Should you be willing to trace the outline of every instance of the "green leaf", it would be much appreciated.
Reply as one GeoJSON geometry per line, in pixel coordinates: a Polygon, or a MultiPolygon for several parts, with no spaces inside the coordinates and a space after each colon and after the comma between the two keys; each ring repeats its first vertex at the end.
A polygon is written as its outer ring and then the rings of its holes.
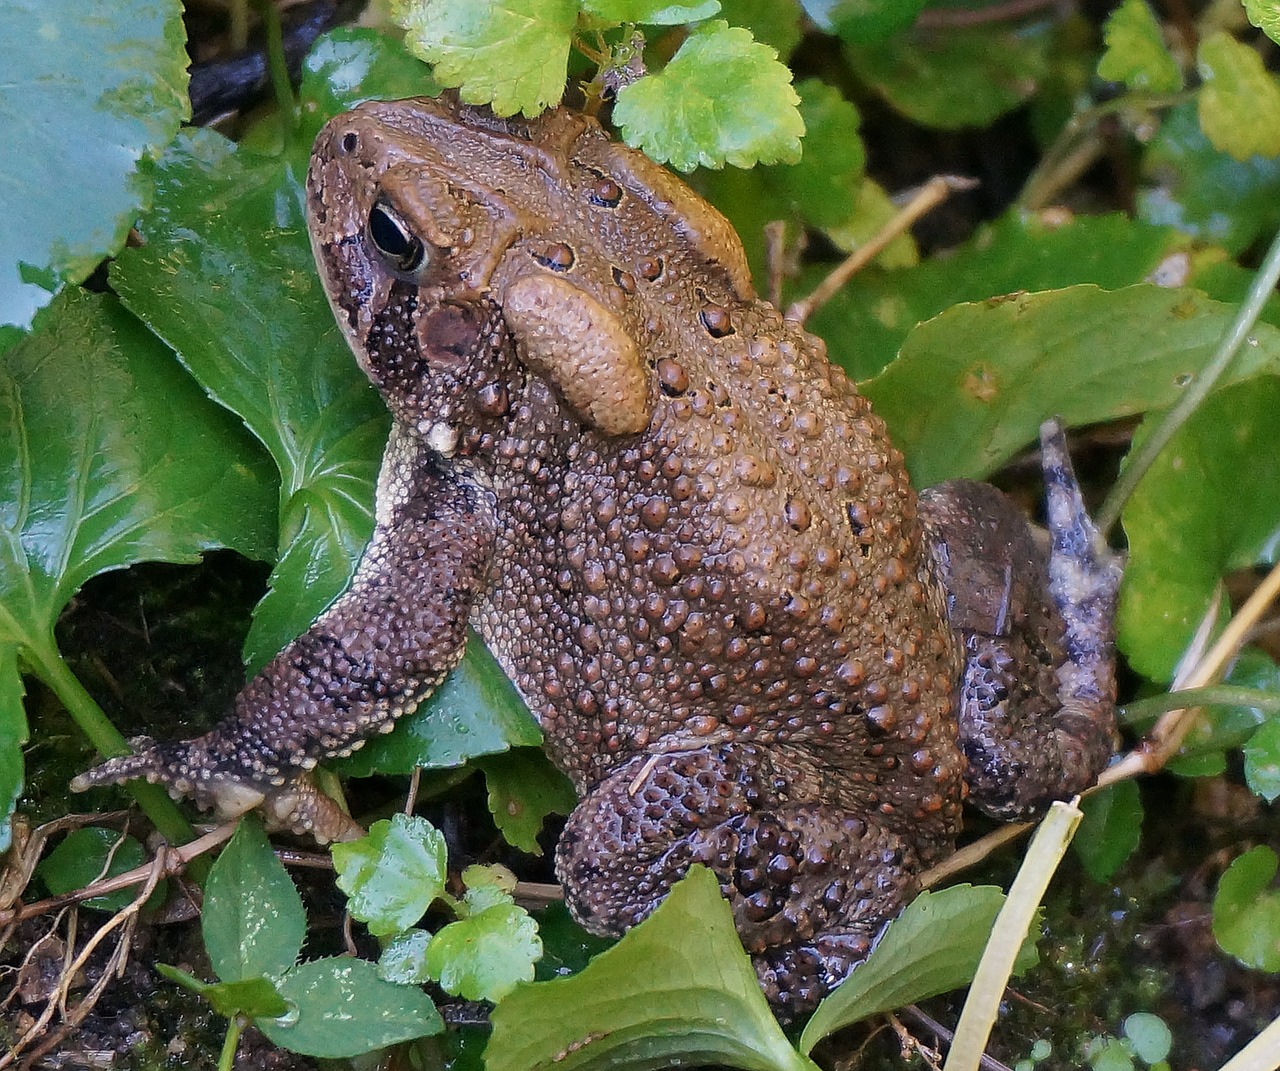
{"type": "Polygon", "coordinates": [[[65,285],[83,281],[104,257],[119,250],[139,210],[150,197],[151,181],[140,164],[154,156],[171,139],[189,113],[182,8],[178,0],[138,0],[134,3],[98,5],[89,16],[81,0],[13,0],[0,6],[0,40],[10,43],[0,56],[0,124],[7,145],[23,149],[6,153],[0,165],[0,187],[13,220],[0,231],[0,323],[29,327],[34,313],[65,285]]]}
{"type": "MultiPolygon", "coordinates": [[[[1118,643],[1136,670],[1156,680],[1170,680],[1177,662],[1204,615],[1220,578],[1228,571],[1272,559],[1280,529],[1280,470],[1258,461],[1280,452],[1280,378],[1267,376],[1213,393],[1164,449],[1125,507],[1123,521],[1131,550],[1117,616],[1118,643]]],[[[1152,414],[1138,431],[1134,441],[1140,443],[1163,414],[1152,414]]]]}
{"type": "Polygon", "coordinates": [[[543,953],[536,924],[526,911],[512,903],[498,903],[445,926],[433,937],[425,951],[425,965],[429,974],[448,992],[468,1000],[501,1001],[520,981],[531,982],[534,977],[534,966],[543,953]]]}
{"type": "Polygon", "coordinates": [[[1273,973],[1280,972],[1280,892],[1271,886],[1277,871],[1277,854],[1266,845],[1258,845],[1237,858],[1222,876],[1213,901],[1213,933],[1220,947],[1248,967],[1273,973]]]}
{"type": "Polygon", "coordinates": [[[1274,0],[1243,0],[1244,7],[1248,18],[1251,23],[1264,31],[1273,41],[1280,42],[1280,5],[1274,0]]]}
{"type": "Polygon", "coordinates": [[[379,976],[385,980],[400,985],[422,985],[432,980],[432,976],[426,965],[426,951],[433,938],[431,932],[418,928],[409,928],[393,935],[386,943],[377,963],[379,976]]]}
{"type": "Polygon", "coordinates": [[[1098,64],[1098,76],[1109,81],[1122,82],[1131,89],[1160,93],[1171,93],[1180,90],[1183,84],[1182,74],[1176,62],[1165,46],[1160,25],[1146,0],[1125,0],[1109,17],[1104,26],[1105,51],[1098,64]]]}
{"type": "Polygon", "coordinates": [[[1201,41],[1197,54],[1197,64],[1203,83],[1198,99],[1198,114],[1202,129],[1215,147],[1242,161],[1254,155],[1280,157],[1280,83],[1267,71],[1259,53],[1222,31],[1216,31],[1201,41]]]}
{"type": "Polygon", "coordinates": [[[333,766],[346,776],[367,776],[373,773],[409,775],[415,768],[442,769],[460,766],[475,757],[505,751],[510,747],[538,746],[543,736],[520,697],[489,651],[474,634],[469,640],[464,661],[417,711],[401,720],[391,733],[371,739],[364,748],[333,766]]]}
{"type": "Polygon", "coordinates": [[[801,41],[802,34],[800,22],[801,14],[800,0],[721,0],[721,15],[730,24],[748,29],[756,40],[777,50],[780,58],[786,59],[801,41]]]}
{"type": "Polygon", "coordinates": [[[783,206],[789,207],[803,220],[823,229],[847,225],[853,219],[866,162],[865,150],[859,132],[860,118],[856,108],[838,90],[815,79],[807,79],[795,86],[800,98],[800,112],[806,133],[803,145],[803,155],[798,163],[778,165],[766,172],[766,179],[777,191],[780,204],[771,206],[774,211],[783,206]]]}
{"type": "Polygon", "coordinates": [[[397,813],[391,820],[375,821],[366,836],[357,840],[332,845],[331,852],[338,875],[337,884],[349,897],[348,908],[354,917],[364,922],[375,936],[387,936],[408,928],[418,921],[445,888],[447,851],[443,835],[425,819],[397,813]]]}
{"type": "Polygon", "coordinates": [[[827,32],[836,34],[851,44],[868,45],[880,43],[912,25],[926,4],[926,0],[802,0],[806,12],[818,27],[827,32]]]}
{"type": "MultiPolygon", "coordinates": [[[[118,831],[101,827],[85,827],[71,831],[39,864],[37,871],[51,894],[57,896],[81,889],[102,878],[113,877],[142,865],[146,859],[144,848],[136,839],[118,831]]],[[[114,912],[121,910],[135,899],[142,886],[135,886],[85,900],[83,906],[101,911],[114,912]]],[[[147,902],[147,908],[153,908],[163,902],[167,883],[160,881],[147,902]]]]}
{"type": "Polygon", "coordinates": [[[562,902],[556,902],[536,913],[540,937],[544,948],[543,957],[536,966],[536,974],[539,981],[576,974],[585,968],[592,959],[616,943],[616,939],[601,937],[590,933],[574,920],[562,902]]]}
{"type": "MultiPolygon", "coordinates": [[[[19,669],[31,670],[67,698],[67,688],[79,689],[58,656],[53,637],[54,622],[79,588],[94,575],[144,561],[195,562],[203,550],[229,546],[251,556],[265,555],[272,541],[274,477],[261,452],[232,417],[208,401],[164,346],[111,298],[69,290],[37,318],[35,331],[0,355],[0,609],[0,795],[0,801],[15,801],[22,784],[20,748],[27,734],[19,669]]],[[[82,723],[102,750],[114,746],[109,733],[82,723]]],[[[0,829],[8,836],[6,807],[0,829]]]]}
{"type": "Polygon", "coordinates": [[[1172,1046],[1172,1035],[1168,1026],[1160,1016],[1144,1012],[1138,1012],[1127,1016],[1122,1025],[1122,1032],[1133,1046],[1135,1054],[1149,1066],[1153,1066],[1168,1057],[1172,1046]]]}
{"type": "Polygon", "coordinates": [[[1280,718],[1274,717],[1258,729],[1244,747],[1244,761],[1246,782],[1250,790],[1272,804],[1280,795],[1280,718]]]}
{"type": "Polygon", "coordinates": [[[994,24],[975,28],[954,28],[938,33],[908,33],[876,45],[847,46],[847,56],[856,74],[900,113],[922,125],[947,130],[986,126],[1031,97],[1048,72],[1051,37],[1045,28],[1016,31],[994,24]]]}
{"type": "Polygon", "coordinates": [[[720,10],[719,0],[579,0],[583,10],[604,19],[620,23],[638,23],[654,25],[683,24],[709,18],[720,10]]]}
{"type": "Polygon", "coordinates": [[[304,217],[302,181],[307,156],[299,149],[292,158],[258,157],[205,130],[177,139],[160,165],[155,210],[139,225],[145,244],[124,252],[112,268],[112,283],[127,305],[171,346],[209,394],[239,416],[270,452],[281,473],[280,556],[244,647],[249,667],[255,670],[309,625],[345,586],[371,532],[373,485],[389,422],[379,397],[359,370],[339,332],[315,271],[304,217]]]}
{"type": "Polygon", "coordinates": [[[203,938],[213,970],[223,982],[238,982],[260,977],[278,979],[296,963],[306,931],[306,919],[301,900],[291,878],[275,856],[257,818],[242,818],[237,830],[211,868],[206,885],[202,921],[203,938]]]}
{"type": "MultiPolygon", "coordinates": [[[[799,1050],[809,1053],[819,1040],[835,1031],[870,1016],[964,986],[971,981],[997,915],[1006,898],[998,887],[960,885],[936,893],[922,892],[886,930],[868,959],[839,987],[819,1005],[799,1039],[799,1050]]],[[[1033,940],[1029,937],[1019,954],[1015,974],[1027,970],[1038,961],[1033,940]]]]}
{"type": "MultiPolygon", "coordinates": [[[[880,372],[897,354],[909,333],[919,324],[961,302],[978,301],[1019,291],[1036,292],[1088,282],[1112,290],[1144,280],[1185,242],[1169,229],[1149,226],[1117,215],[1063,218],[1060,213],[1027,213],[1014,211],[985,226],[946,258],[929,260],[904,270],[861,272],[838,296],[815,313],[808,327],[826,340],[833,359],[859,380],[880,372]]],[[[829,269],[825,266],[804,273],[794,293],[808,293],[829,269]]]]}
{"type": "Polygon", "coordinates": [[[450,0],[391,0],[392,19],[406,31],[406,42],[411,51],[434,66],[434,75],[442,85],[459,88],[462,99],[468,103],[489,104],[498,115],[507,116],[519,111],[531,116],[559,102],[564,89],[569,48],[578,14],[577,0],[471,0],[463,5],[450,0]]]}
{"type": "Polygon", "coordinates": [[[1220,244],[1235,255],[1264,235],[1269,236],[1280,224],[1280,158],[1251,157],[1243,162],[1215,149],[1201,129],[1194,105],[1189,103],[1170,110],[1143,155],[1142,172],[1145,188],[1139,191],[1137,207],[1141,218],[1152,223],[1172,226],[1207,243],[1220,244]]]}
{"type": "Polygon", "coordinates": [[[482,865],[474,864],[464,869],[462,879],[466,888],[464,895],[461,913],[463,917],[480,912],[497,905],[513,904],[518,880],[507,867],[500,865],[482,865]]]}
{"type": "Polygon", "coordinates": [[[727,162],[743,168],[762,163],[793,163],[800,159],[800,141],[805,129],[797,107],[799,99],[791,85],[791,71],[778,61],[775,50],[754,40],[749,31],[715,19],[691,32],[669,63],[660,71],[620,89],[612,117],[629,145],[642,149],[652,158],[687,172],[697,166],[719,168],[727,162]]]}
{"type": "Polygon", "coordinates": [[[1137,784],[1124,780],[1086,796],[1081,803],[1083,818],[1073,842],[1073,847],[1084,868],[1095,881],[1106,882],[1133,853],[1140,842],[1144,812],[1137,784]]]}
{"type": "MultiPolygon", "coordinates": [[[[1209,708],[1200,715],[1184,739],[1179,753],[1168,767],[1180,776],[1214,776],[1226,770],[1225,752],[1243,746],[1272,715],[1260,708],[1241,706],[1209,708]]],[[[1249,646],[1241,651],[1231,664],[1225,683],[1265,692],[1280,693],[1280,667],[1265,652],[1249,646]]]]}
{"type": "MultiPolygon", "coordinates": [[[[862,387],[890,428],[895,444],[906,453],[913,476],[921,487],[954,476],[982,477],[1034,438],[1041,420],[1056,412],[1070,425],[1110,420],[1174,402],[1209,357],[1235,313],[1235,308],[1209,301],[1195,291],[1140,285],[1109,292],[1085,285],[1037,294],[1017,294],[983,303],[958,305],[916,328],[908,337],[898,360],[862,387]]],[[[1280,362],[1280,331],[1260,323],[1226,376],[1240,381],[1280,362]]]]}
{"type": "Polygon", "coordinates": [[[728,905],[720,897],[715,876],[703,867],[694,867],[650,916],[576,976],[518,986],[492,1013],[493,1032],[486,1054],[486,1071],[572,1071],[606,1064],[621,1071],[639,1071],[671,1065],[721,1064],[753,1071],[813,1071],[814,1065],[790,1045],[767,1006],[750,962],[742,950],[728,905]]]}
{"type": "Polygon", "coordinates": [[[278,1017],[288,1013],[288,1005],[273,982],[265,978],[251,978],[235,982],[206,983],[179,969],[163,963],[155,963],[155,969],[164,977],[199,995],[219,1014],[230,1019],[236,1015],[278,1017]]]}
{"type": "Polygon", "coordinates": [[[541,855],[537,839],[547,814],[568,814],[576,804],[576,794],[567,777],[555,768],[540,750],[525,748],[481,759],[476,763],[484,775],[488,792],[488,807],[498,828],[507,842],[522,851],[541,855]]]}
{"type": "Polygon", "coordinates": [[[411,1039],[441,1033],[444,1024],[430,999],[418,988],[392,984],[379,977],[375,965],[365,960],[333,957],[305,963],[290,971],[278,985],[282,996],[297,1010],[295,1014],[276,1019],[258,1018],[254,1023],[272,1042],[297,1054],[333,1059],[348,1058],[411,1039]]]}

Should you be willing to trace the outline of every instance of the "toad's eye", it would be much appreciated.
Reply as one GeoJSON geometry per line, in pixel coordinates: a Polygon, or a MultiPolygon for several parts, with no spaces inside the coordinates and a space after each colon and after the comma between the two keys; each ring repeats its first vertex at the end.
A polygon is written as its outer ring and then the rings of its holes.
{"type": "Polygon", "coordinates": [[[422,240],[413,233],[403,219],[385,202],[377,200],[370,211],[368,227],[370,237],[375,247],[391,268],[402,273],[415,274],[424,266],[426,259],[426,249],[422,240]]]}

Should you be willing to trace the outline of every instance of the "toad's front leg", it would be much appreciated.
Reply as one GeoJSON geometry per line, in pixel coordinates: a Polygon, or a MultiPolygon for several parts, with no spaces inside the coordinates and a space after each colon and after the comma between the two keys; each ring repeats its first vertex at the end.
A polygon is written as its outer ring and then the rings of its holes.
{"type": "Polygon", "coordinates": [[[232,714],[204,736],[151,745],[134,755],[111,759],[73,781],[75,790],[142,777],[230,817],[261,805],[274,823],[327,840],[355,835],[357,828],[311,786],[307,774],[319,760],[348,753],[424,701],[462,657],[470,608],[483,587],[496,533],[491,497],[450,462],[408,433],[393,430],[379,475],[375,531],[349,587],[306,632],[284,649],[237,695],[232,714]]]}

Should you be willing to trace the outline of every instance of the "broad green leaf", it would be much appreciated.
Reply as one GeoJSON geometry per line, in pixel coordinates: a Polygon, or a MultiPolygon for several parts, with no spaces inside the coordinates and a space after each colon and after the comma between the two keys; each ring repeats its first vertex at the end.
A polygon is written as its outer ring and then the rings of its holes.
{"type": "Polygon", "coordinates": [[[485,776],[490,812],[505,840],[514,847],[533,854],[542,854],[537,839],[547,814],[568,814],[576,804],[576,795],[568,779],[554,767],[541,751],[528,747],[480,759],[476,764],[485,776]]]}
{"type": "Polygon", "coordinates": [[[926,0],[802,0],[806,13],[823,31],[836,34],[849,43],[857,45],[871,45],[879,43],[910,27],[926,4],[926,0]]]}
{"type": "Polygon", "coordinates": [[[1198,96],[1198,111],[1201,128],[1215,147],[1242,161],[1256,155],[1267,157],[1280,156],[1280,84],[1266,69],[1259,53],[1224,31],[1216,31],[1201,41],[1197,54],[1197,64],[1203,83],[1198,96]]]}
{"type": "Polygon", "coordinates": [[[821,229],[847,225],[853,219],[866,162],[865,152],[859,132],[860,118],[854,105],[845,99],[838,90],[815,79],[807,79],[795,86],[800,98],[800,112],[806,133],[799,163],[778,165],[765,172],[766,181],[779,193],[771,211],[788,208],[802,219],[821,229]]]}
{"type": "Polygon", "coordinates": [[[905,34],[875,45],[847,46],[847,55],[854,72],[901,114],[922,125],[947,130],[985,126],[1032,97],[1048,70],[1051,38],[1045,27],[1016,31],[997,23],[987,26],[905,34]]]}
{"type": "Polygon", "coordinates": [[[1213,933],[1221,948],[1247,966],[1272,973],[1280,972],[1280,892],[1272,886],[1277,872],[1277,855],[1270,847],[1259,845],[1239,856],[1222,876],[1213,901],[1213,933]]]}
{"type": "Polygon", "coordinates": [[[1104,79],[1123,83],[1131,89],[1160,93],[1171,93],[1183,88],[1182,72],[1165,46],[1160,25],[1146,0],[1125,0],[1109,15],[1104,27],[1106,49],[1098,64],[1098,76],[1104,79]]]}
{"type": "Polygon", "coordinates": [[[367,100],[392,100],[416,96],[436,96],[441,88],[422,61],[408,52],[403,43],[373,29],[342,27],[321,36],[305,58],[299,94],[304,127],[302,141],[310,140],[328,118],[367,100]]]}
{"type": "Polygon", "coordinates": [[[254,1023],[273,1043],[297,1054],[333,1059],[354,1057],[410,1039],[438,1034],[445,1028],[438,1012],[426,994],[416,987],[396,985],[379,978],[375,964],[360,959],[334,957],[309,962],[292,969],[279,983],[280,993],[296,1010],[278,1019],[258,1018],[254,1023]]]}
{"type": "Polygon", "coordinates": [[[640,23],[654,25],[681,24],[708,18],[718,13],[720,6],[719,0],[579,0],[584,11],[604,19],[620,23],[640,23]]]}
{"type": "MultiPolygon", "coordinates": [[[[1207,360],[1236,312],[1234,308],[1206,300],[1198,292],[1139,285],[1108,293],[1089,285],[957,306],[921,325],[907,337],[900,356],[884,373],[862,385],[908,459],[914,479],[922,486],[955,476],[982,477],[1034,439],[1040,421],[1056,413],[1071,425],[1110,420],[1173,403],[1207,360]]],[[[1280,363],[1280,330],[1261,323],[1227,374],[1228,380],[1242,380],[1280,363]]]]}
{"type": "Polygon", "coordinates": [[[1280,719],[1274,716],[1254,733],[1244,748],[1244,763],[1246,783],[1253,792],[1272,804],[1280,795],[1280,719]]]}
{"type": "MultiPolygon", "coordinates": [[[[32,671],[49,683],[69,676],[56,651],[52,633],[56,620],[81,585],[97,574],[144,561],[195,562],[203,550],[229,546],[251,556],[265,556],[272,542],[274,477],[261,452],[232,417],[208,401],[164,346],[111,298],[69,290],[38,318],[35,330],[0,357],[0,652],[0,801],[15,800],[21,789],[21,746],[27,736],[19,669],[32,671]]],[[[0,828],[8,836],[7,807],[0,828]]]]}
{"type": "Polygon", "coordinates": [[[0,324],[30,325],[34,314],[64,285],[83,281],[103,258],[119,250],[138,211],[148,201],[153,182],[140,165],[157,155],[189,113],[182,8],[178,0],[140,0],[127,4],[98,4],[88,13],[82,0],[12,0],[0,6],[0,39],[8,44],[0,53],[0,128],[10,149],[0,162],[0,202],[9,220],[0,232],[0,324]]]}
{"type": "Polygon", "coordinates": [[[578,13],[577,0],[471,0],[463,5],[452,0],[390,0],[392,17],[405,31],[409,49],[435,67],[433,73],[442,85],[458,88],[464,102],[490,105],[498,115],[507,116],[519,111],[531,116],[559,102],[564,89],[569,48],[578,13]]]}
{"type": "Polygon", "coordinates": [[[573,919],[563,902],[557,902],[536,913],[540,937],[544,948],[543,957],[536,966],[536,975],[539,981],[568,976],[584,969],[592,959],[613,945],[616,940],[591,934],[573,919]]]}
{"type": "Polygon", "coordinates": [[[814,1065],[790,1045],[768,1008],[747,955],[742,951],[728,905],[720,898],[716,877],[703,867],[694,867],[651,916],[575,976],[518,986],[492,1013],[493,1032],[486,1054],[486,1071],[572,1071],[606,1065],[621,1071],[638,1071],[672,1065],[723,1065],[754,1071],[813,1071],[814,1065]]]}
{"type": "Polygon", "coordinates": [[[245,818],[212,866],[206,885],[201,929],[209,959],[218,978],[228,983],[260,978],[277,979],[296,964],[307,928],[303,905],[291,878],[274,854],[256,818],[245,818]]]}
{"type": "MultiPolygon", "coordinates": [[[[83,888],[100,879],[115,876],[140,866],[146,861],[146,854],[142,844],[132,837],[115,830],[94,826],[72,830],[39,864],[38,873],[51,894],[57,896],[83,888]]],[[[115,913],[130,904],[140,892],[140,885],[84,900],[83,907],[115,913]]],[[[163,902],[168,883],[161,881],[148,899],[147,907],[154,907],[163,902]]]]}
{"type": "Polygon", "coordinates": [[[721,16],[730,24],[748,29],[756,40],[777,50],[780,58],[785,60],[800,42],[802,35],[800,22],[801,16],[800,0],[721,0],[721,16]]]}
{"type": "MultiPolygon", "coordinates": [[[[1112,290],[1145,280],[1185,241],[1169,229],[1149,226],[1115,215],[1063,218],[1060,213],[1023,213],[1014,211],[981,228],[970,240],[943,259],[927,260],[915,267],[889,271],[868,269],[812,317],[808,327],[826,340],[833,359],[859,380],[879,373],[893,359],[914,327],[961,302],[983,300],[1023,290],[1035,293],[1088,282],[1112,290]]],[[[794,292],[797,297],[812,289],[829,268],[807,270],[794,292]]]]}
{"type": "Polygon", "coordinates": [[[334,322],[313,265],[303,211],[304,152],[285,158],[255,156],[205,130],[178,138],[161,163],[155,208],[139,225],[146,244],[125,251],[112,268],[112,283],[130,309],[168,343],[209,394],[239,416],[270,452],[281,472],[280,557],[246,643],[246,662],[254,670],[303,630],[345,586],[372,528],[372,486],[389,425],[384,406],[355,363],[334,322]]]}
{"type": "Polygon", "coordinates": [[[478,637],[471,636],[464,661],[417,711],[402,720],[391,733],[373,739],[349,758],[334,763],[335,768],[347,776],[366,776],[373,773],[409,774],[416,768],[441,769],[461,766],[474,757],[506,751],[509,747],[536,746],[542,742],[541,733],[517,692],[478,637]]]}
{"type": "Polygon", "coordinates": [[[424,953],[427,972],[448,992],[468,1000],[500,1001],[520,982],[531,982],[534,977],[534,965],[543,953],[535,922],[524,909],[512,903],[499,903],[447,925],[435,934],[424,953]]]}
{"type": "Polygon", "coordinates": [[[1096,882],[1106,882],[1133,853],[1140,842],[1144,812],[1137,784],[1131,781],[1116,783],[1089,795],[1080,802],[1083,817],[1072,846],[1085,869],[1096,882]]]}
{"type": "Polygon", "coordinates": [[[205,983],[180,969],[158,962],[154,968],[164,977],[201,996],[220,1015],[229,1018],[237,1015],[278,1017],[288,1013],[288,1006],[272,980],[260,977],[234,982],[205,983]]]}
{"type": "MultiPolygon", "coordinates": [[[[960,885],[936,893],[922,892],[886,930],[868,959],[839,987],[818,1006],[798,1042],[801,1052],[809,1053],[819,1040],[839,1029],[869,1016],[960,987],[971,981],[997,915],[1006,898],[997,887],[960,885]]],[[[1021,973],[1038,962],[1033,940],[1028,939],[1019,954],[1015,973],[1021,973]]]]}
{"type": "MultiPolygon", "coordinates": [[[[1204,614],[1220,578],[1230,570],[1273,560],[1280,532],[1280,468],[1260,461],[1280,453],[1280,377],[1266,376],[1213,393],[1162,452],[1129,501],[1122,516],[1130,551],[1117,619],[1118,643],[1133,666],[1154,680],[1168,680],[1204,614]]],[[[1162,414],[1153,414],[1134,437],[1139,443],[1162,414]]]]}
{"type": "Polygon", "coordinates": [[[331,851],[337,873],[337,884],[349,897],[348,909],[354,917],[364,922],[375,936],[388,936],[413,926],[425,913],[430,904],[444,891],[447,851],[443,835],[423,818],[398,814],[391,819],[374,822],[366,836],[357,840],[332,845],[331,851]]]}
{"type": "Polygon", "coordinates": [[[1214,148],[1201,129],[1194,105],[1189,103],[1170,110],[1143,155],[1142,172],[1145,188],[1139,191],[1137,206],[1140,217],[1151,223],[1172,226],[1207,243],[1221,244],[1231,253],[1239,253],[1262,236],[1268,237],[1280,224],[1280,158],[1250,157],[1242,162],[1214,148]]]}
{"type": "Polygon", "coordinates": [[[1245,11],[1251,23],[1264,31],[1273,41],[1280,42],[1280,4],[1273,0],[1243,0],[1245,11]]]}
{"type": "Polygon", "coordinates": [[[793,163],[800,159],[804,126],[797,107],[799,99],[791,85],[791,71],[778,61],[775,50],[754,40],[749,31],[714,19],[691,32],[666,67],[619,90],[613,118],[628,145],[643,149],[651,158],[687,172],[697,166],[720,168],[726,163],[745,168],[761,163],[793,163]]]}

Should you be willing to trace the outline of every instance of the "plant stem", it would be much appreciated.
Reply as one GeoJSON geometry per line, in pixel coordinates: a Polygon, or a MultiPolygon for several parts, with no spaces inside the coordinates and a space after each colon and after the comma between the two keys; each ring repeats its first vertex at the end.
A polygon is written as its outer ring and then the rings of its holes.
{"type": "Polygon", "coordinates": [[[1227,369],[1241,346],[1245,344],[1266,302],[1273,294],[1280,278],[1280,233],[1276,234],[1242,304],[1212,358],[1158,425],[1129,457],[1119,478],[1096,516],[1096,526],[1105,535],[1116,523],[1126,502],[1157,456],[1205,398],[1227,369]]]}
{"type": "Polygon", "coordinates": [[[230,1018],[227,1031],[218,1063],[218,1071],[232,1071],[234,1060],[241,1034],[243,1030],[243,1017],[237,1013],[230,1018]]]}
{"type": "Polygon", "coordinates": [[[291,142],[296,135],[299,125],[298,107],[292,89],[284,47],[282,27],[279,10],[272,0],[257,0],[257,6],[264,25],[267,48],[267,56],[272,85],[281,117],[281,125],[285,143],[291,142]]]}
{"type": "Polygon", "coordinates": [[[1246,686],[1217,685],[1171,692],[1134,701],[1117,709],[1118,716],[1123,723],[1130,724],[1173,710],[1210,707],[1249,707],[1270,712],[1280,712],[1280,695],[1271,694],[1246,686]]]}

